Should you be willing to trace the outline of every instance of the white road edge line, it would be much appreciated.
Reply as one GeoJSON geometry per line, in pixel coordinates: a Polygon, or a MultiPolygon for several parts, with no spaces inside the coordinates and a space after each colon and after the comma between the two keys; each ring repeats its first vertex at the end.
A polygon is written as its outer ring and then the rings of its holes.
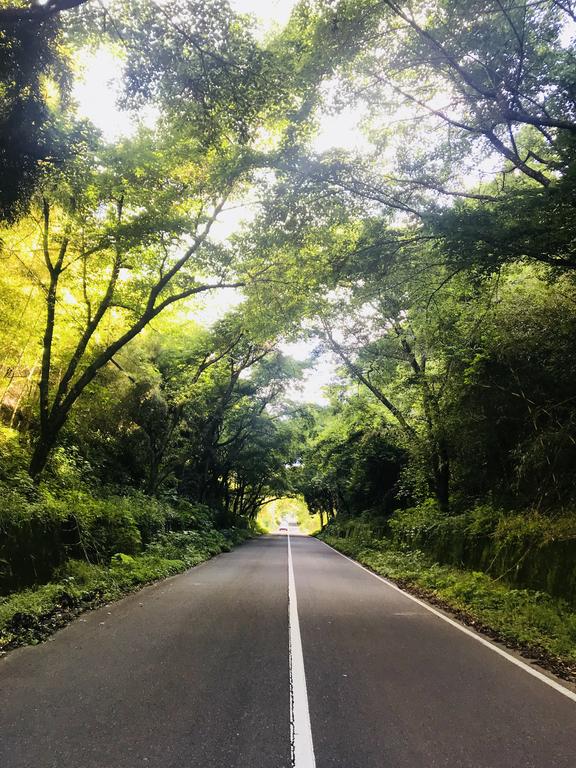
{"type": "Polygon", "coordinates": [[[571,700],[576,701],[576,693],[542,673],[470,629],[442,613],[423,601],[415,597],[384,577],[380,576],[321,540],[315,539],[337,554],[388,586],[432,613],[439,618],[493,651],[515,665],[571,700]]]}
{"type": "Polygon", "coordinates": [[[297,604],[297,600],[290,537],[288,532],[288,577],[289,627],[290,703],[291,707],[290,718],[291,757],[293,768],[312,768],[316,767],[310,720],[306,680],[297,604]]]}

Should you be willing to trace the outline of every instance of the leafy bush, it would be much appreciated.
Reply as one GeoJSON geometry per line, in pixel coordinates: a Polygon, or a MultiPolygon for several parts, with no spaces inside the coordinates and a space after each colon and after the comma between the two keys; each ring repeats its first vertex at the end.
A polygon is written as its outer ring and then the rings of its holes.
{"type": "Polygon", "coordinates": [[[34,485],[26,469],[29,461],[28,451],[20,433],[13,429],[0,425],[0,484],[4,490],[10,490],[27,495],[31,494],[34,489],[34,485]]]}
{"type": "MultiPolygon", "coordinates": [[[[122,511],[125,516],[132,519],[139,533],[141,541],[144,545],[148,543],[159,533],[165,530],[174,511],[168,504],[138,491],[128,491],[121,495],[114,494],[107,499],[116,504],[117,508],[122,511]]],[[[123,552],[128,551],[118,547],[123,552]]]]}
{"type": "Polygon", "coordinates": [[[523,514],[508,514],[489,505],[479,505],[462,514],[450,516],[441,513],[433,501],[414,508],[397,511],[388,522],[391,539],[398,546],[414,547],[424,551],[437,561],[487,573],[505,580],[510,584],[548,592],[554,596],[561,597],[576,605],[576,519],[573,515],[553,519],[532,509],[523,514]]]}
{"type": "Polygon", "coordinates": [[[0,510],[0,594],[49,581],[59,567],[69,559],[84,559],[92,563],[108,564],[113,554],[137,555],[144,547],[170,532],[196,531],[204,536],[202,547],[197,548],[202,556],[215,554],[227,546],[226,538],[214,531],[215,513],[206,506],[181,500],[161,500],[131,489],[123,494],[101,491],[99,496],[88,486],[71,487],[42,484],[38,489],[29,483],[4,485],[0,480],[0,490],[3,500],[0,510]]]}
{"type": "Polygon", "coordinates": [[[356,547],[360,547],[364,544],[371,545],[378,539],[378,529],[382,528],[378,525],[376,531],[373,522],[369,519],[336,517],[324,528],[324,532],[328,535],[348,539],[352,541],[356,547]]]}
{"type": "Polygon", "coordinates": [[[159,535],[148,548],[147,552],[164,558],[180,560],[189,567],[209,557],[228,549],[229,545],[222,533],[215,531],[205,532],[187,531],[185,532],[176,532],[159,535]]]}
{"type": "Polygon", "coordinates": [[[15,487],[0,485],[0,493],[2,497],[0,508],[0,591],[17,588],[44,581],[51,577],[52,570],[66,559],[66,535],[62,510],[41,498],[37,492],[28,494],[15,487]]]}
{"type": "Polygon", "coordinates": [[[395,512],[388,524],[393,538],[398,541],[408,544],[415,544],[424,540],[436,528],[438,524],[446,518],[445,514],[441,512],[436,502],[431,499],[418,506],[395,512]]]}

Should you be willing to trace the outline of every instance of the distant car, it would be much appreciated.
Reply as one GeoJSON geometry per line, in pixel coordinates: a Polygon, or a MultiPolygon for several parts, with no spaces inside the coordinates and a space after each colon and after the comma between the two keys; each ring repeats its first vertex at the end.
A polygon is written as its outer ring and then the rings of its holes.
{"type": "Polygon", "coordinates": [[[279,532],[288,532],[288,528],[287,524],[283,523],[279,526],[279,532]]]}

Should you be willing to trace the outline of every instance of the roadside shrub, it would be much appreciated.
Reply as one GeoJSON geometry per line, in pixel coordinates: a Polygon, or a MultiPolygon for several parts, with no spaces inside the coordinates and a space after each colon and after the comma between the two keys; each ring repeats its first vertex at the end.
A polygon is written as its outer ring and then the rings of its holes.
{"type": "Polygon", "coordinates": [[[193,531],[173,532],[159,535],[150,545],[147,549],[147,554],[169,559],[180,560],[191,566],[211,556],[218,554],[223,551],[228,551],[230,547],[225,537],[221,532],[213,530],[208,532],[193,531]]]}
{"type": "Polygon", "coordinates": [[[79,586],[85,586],[94,583],[95,579],[105,580],[106,569],[104,566],[92,564],[84,560],[78,560],[70,559],[57,570],[54,575],[57,580],[63,582],[71,582],[79,586]]]}
{"type": "Polygon", "coordinates": [[[134,556],[141,550],[142,544],[141,535],[128,506],[114,498],[86,504],[77,516],[81,541],[81,546],[84,553],[90,559],[99,562],[107,562],[113,553],[120,552],[134,556]]]}
{"type": "Polygon", "coordinates": [[[54,568],[61,564],[66,558],[64,519],[62,510],[43,499],[36,493],[27,493],[13,487],[0,484],[0,492],[2,499],[0,506],[0,591],[4,592],[48,580],[54,568]]]}
{"type": "MultiPolygon", "coordinates": [[[[135,556],[146,545],[173,527],[181,531],[189,528],[208,533],[212,530],[213,513],[205,506],[182,503],[174,507],[167,502],[155,499],[138,492],[127,495],[112,495],[97,499],[89,489],[55,489],[47,485],[30,489],[24,483],[24,489],[20,490],[12,485],[6,487],[0,482],[1,503],[0,508],[0,594],[49,581],[56,570],[69,559],[108,564],[112,555],[119,553],[135,556]]],[[[224,538],[215,541],[208,537],[201,550],[214,554],[227,545],[224,538]]]]}
{"type": "Polygon", "coordinates": [[[0,595],[50,581],[68,560],[108,565],[112,557],[118,553],[134,557],[149,545],[166,551],[161,557],[181,559],[190,565],[228,548],[231,540],[242,540],[234,530],[227,536],[214,531],[216,512],[207,506],[180,499],[160,499],[148,496],[141,491],[107,488],[96,490],[80,480],[79,464],[74,456],[67,459],[63,450],[58,453],[63,479],[60,483],[49,473],[47,481],[36,487],[23,468],[26,455],[21,443],[10,431],[7,439],[0,429],[0,595]],[[166,537],[171,533],[190,533],[199,535],[185,537],[180,545],[166,537]],[[12,478],[6,476],[8,466],[15,473],[12,478]]]}
{"type": "Polygon", "coordinates": [[[533,510],[520,514],[510,514],[489,505],[478,505],[462,514],[449,516],[440,512],[434,502],[428,502],[417,507],[396,512],[389,521],[390,538],[397,547],[421,549],[436,561],[487,573],[491,576],[501,578],[512,585],[545,591],[552,595],[563,598],[576,606],[576,518],[568,515],[555,519],[533,510]]]}
{"type": "Polygon", "coordinates": [[[410,545],[416,545],[426,540],[431,533],[446,517],[445,513],[441,512],[436,502],[431,499],[418,506],[395,512],[388,523],[392,538],[398,542],[410,545]]]}
{"type": "MultiPolygon", "coordinates": [[[[109,496],[108,501],[116,504],[117,508],[127,517],[132,519],[139,532],[141,543],[146,546],[157,534],[166,530],[173,511],[168,504],[138,491],[134,491],[126,494],[109,496]]],[[[128,551],[118,547],[123,552],[128,551]]]]}
{"type": "Polygon", "coordinates": [[[216,525],[217,512],[206,505],[199,503],[194,503],[180,498],[176,498],[170,502],[171,512],[169,530],[177,531],[192,530],[208,531],[214,529],[216,525]]]}
{"type": "Polygon", "coordinates": [[[336,517],[325,526],[324,531],[327,535],[334,536],[352,541],[360,548],[363,544],[369,545],[378,539],[377,533],[374,529],[374,525],[370,519],[336,517]]]}
{"type": "Polygon", "coordinates": [[[16,430],[0,425],[0,484],[5,484],[5,490],[13,489],[18,492],[29,494],[33,492],[34,485],[26,469],[29,462],[29,453],[20,433],[16,430]]]}

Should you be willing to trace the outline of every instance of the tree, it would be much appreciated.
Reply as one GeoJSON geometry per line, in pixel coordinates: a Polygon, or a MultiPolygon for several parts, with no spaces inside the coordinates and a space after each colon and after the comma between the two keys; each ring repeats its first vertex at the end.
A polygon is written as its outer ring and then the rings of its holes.
{"type": "Polygon", "coordinates": [[[364,53],[351,63],[345,75],[352,79],[352,88],[362,89],[362,98],[383,106],[371,109],[373,124],[382,121],[374,137],[379,148],[394,147],[396,167],[382,177],[383,185],[404,188],[406,196],[427,188],[444,194],[451,184],[455,193],[466,172],[493,154],[506,162],[507,173],[513,169],[546,188],[558,172],[572,162],[576,118],[571,82],[572,52],[561,36],[569,13],[551,0],[541,3],[476,0],[465,5],[449,0],[429,4],[388,1],[377,4],[359,2],[349,23],[354,24],[358,17],[372,12],[376,31],[364,53]],[[410,152],[406,151],[406,138],[417,136],[419,144],[410,143],[410,152]],[[389,128],[384,124],[387,117],[394,121],[389,128]]]}
{"type": "Polygon", "coordinates": [[[133,384],[122,404],[122,410],[130,419],[123,419],[125,436],[128,443],[134,443],[137,456],[134,463],[144,475],[144,490],[153,496],[169,483],[174,490],[174,473],[190,453],[192,421],[196,414],[190,404],[197,396],[197,391],[212,385],[207,375],[240,341],[240,336],[230,339],[197,327],[183,332],[181,319],[177,317],[165,324],[160,331],[157,327],[153,338],[143,339],[140,346],[148,365],[152,364],[155,376],[146,375],[140,380],[133,379],[133,384]],[[134,426],[139,427],[135,435],[134,426]]]}
{"type": "Polygon", "coordinates": [[[276,457],[273,438],[279,434],[274,417],[265,412],[281,395],[295,370],[274,351],[274,340],[256,342],[243,333],[234,345],[221,359],[196,395],[202,399],[184,414],[188,436],[188,454],[184,445],[184,461],[181,471],[181,492],[212,506],[224,508],[224,514],[234,519],[237,515],[253,515],[274,478],[276,457]],[[190,446],[195,446],[191,455],[190,446]]]}
{"type": "Polygon", "coordinates": [[[468,502],[487,498],[506,509],[535,509],[548,513],[569,508],[573,502],[575,490],[571,469],[575,448],[574,402],[571,387],[574,364],[572,349],[575,318],[574,283],[571,275],[560,275],[553,281],[545,280],[534,268],[515,264],[502,272],[492,308],[477,325],[472,343],[454,347],[452,356],[453,380],[446,399],[446,427],[450,434],[454,455],[455,484],[459,494],[468,502]]]}
{"type": "MultiPolygon", "coordinates": [[[[40,376],[40,415],[39,432],[30,467],[31,476],[39,476],[72,407],[101,369],[167,307],[195,295],[221,287],[240,284],[238,280],[225,280],[226,264],[221,262],[222,253],[207,244],[210,230],[238,178],[237,172],[221,174],[221,167],[204,167],[204,177],[195,184],[183,182],[180,169],[149,139],[130,145],[129,153],[114,156],[108,174],[102,169],[82,173],[79,179],[60,179],[50,198],[47,191],[40,200],[38,229],[45,270],[40,276],[46,290],[46,315],[40,376]],[[62,325],[68,323],[61,304],[64,290],[72,293],[77,332],[70,334],[68,352],[57,361],[60,374],[56,375],[54,346],[62,325]],[[195,269],[207,276],[211,265],[212,281],[194,275],[195,269]],[[147,209],[141,208],[146,197],[147,209]]],[[[202,152],[196,147],[196,162],[202,163],[202,152]]],[[[194,148],[188,144],[181,151],[191,152],[194,148]]]]}
{"type": "MultiPolygon", "coordinates": [[[[416,453],[422,452],[429,467],[430,486],[441,510],[448,512],[450,501],[450,450],[444,427],[440,393],[428,371],[428,350],[416,335],[405,306],[392,312],[386,301],[380,301],[379,312],[372,318],[377,335],[361,346],[352,349],[337,341],[327,321],[323,320],[323,336],[328,346],[344,364],[349,375],[366,387],[397,423],[403,437],[402,444],[416,453]],[[410,399],[399,406],[389,392],[390,383],[394,391],[398,389],[396,379],[399,363],[410,370],[410,386],[417,399],[410,399]],[[421,410],[415,413],[413,408],[417,403],[421,410]]],[[[342,321],[338,330],[342,333],[343,325],[342,321]]]]}
{"type": "Polygon", "coordinates": [[[539,262],[554,268],[572,270],[576,268],[576,252],[574,240],[576,225],[573,201],[574,197],[574,169],[542,191],[520,185],[511,188],[506,195],[501,195],[497,200],[480,204],[474,201],[459,202],[451,208],[429,218],[427,230],[442,243],[442,249],[452,267],[456,269],[472,265],[494,273],[501,265],[517,262],[539,262]]]}
{"type": "MultiPolygon", "coordinates": [[[[70,61],[64,50],[61,28],[55,20],[49,19],[44,23],[15,19],[7,25],[1,19],[8,9],[0,9],[0,174],[2,181],[0,187],[0,221],[14,221],[28,210],[31,197],[46,168],[51,165],[58,166],[74,157],[91,138],[89,129],[83,122],[72,119],[69,110],[71,78],[70,61]]],[[[46,6],[38,5],[34,8],[42,9],[46,6]]],[[[17,13],[24,9],[10,9],[17,13]]]]}
{"type": "Polygon", "coordinates": [[[19,24],[34,22],[44,21],[57,14],[69,9],[77,7],[87,2],[89,0],[51,0],[43,4],[35,3],[25,6],[4,7],[0,9],[0,27],[8,27],[19,24]]]}
{"type": "Polygon", "coordinates": [[[329,406],[312,410],[312,427],[307,430],[296,485],[303,495],[311,514],[319,514],[322,527],[337,515],[348,516],[368,516],[382,520],[390,516],[396,507],[402,504],[400,497],[400,474],[405,462],[405,455],[398,445],[398,437],[381,410],[368,394],[350,394],[343,402],[340,389],[335,386],[329,406]]]}
{"type": "Polygon", "coordinates": [[[235,15],[227,2],[219,0],[174,0],[168,9],[150,0],[117,0],[104,8],[77,0],[51,0],[45,3],[0,8],[0,170],[2,177],[0,192],[0,218],[10,221],[27,212],[33,192],[48,170],[60,169],[86,150],[84,145],[95,137],[85,121],[77,120],[71,98],[72,60],[81,48],[109,46],[123,49],[117,65],[124,74],[122,107],[137,113],[144,105],[153,106],[161,115],[161,121],[175,132],[185,124],[187,133],[218,151],[229,144],[248,144],[272,104],[276,113],[286,91],[274,57],[257,45],[245,20],[235,15]]]}

